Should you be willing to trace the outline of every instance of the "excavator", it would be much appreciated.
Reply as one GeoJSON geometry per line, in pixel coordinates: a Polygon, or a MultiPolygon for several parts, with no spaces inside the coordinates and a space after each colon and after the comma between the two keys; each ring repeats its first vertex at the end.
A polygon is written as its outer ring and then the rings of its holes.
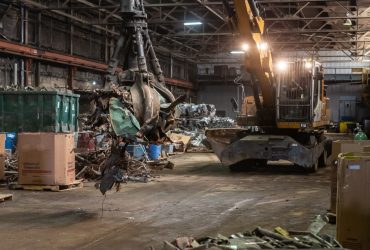
{"type": "Polygon", "coordinates": [[[237,84],[249,87],[254,95],[243,98],[243,102],[240,106],[233,98],[232,102],[234,109],[238,110],[237,119],[238,128],[210,129],[206,131],[206,135],[221,163],[233,169],[238,169],[252,165],[265,165],[269,161],[275,161],[284,160],[306,169],[311,172],[317,171],[320,165],[325,165],[331,150],[331,142],[324,137],[324,127],[330,124],[330,111],[328,107],[328,99],[325,95],[323,75],[323,69],[319,62],[301,59],[290,62],[281,61],[274,63],[271,50],[270,50],[265,39],[265,25],[254,0],[234,0],[234,6],[229,5],[229,1],[223,0],[224,4],[229,14],[229,25],[238,31],[245,47],[244,60],[244,67],[247,73],[245,77],[239,77],[237,84]]]}

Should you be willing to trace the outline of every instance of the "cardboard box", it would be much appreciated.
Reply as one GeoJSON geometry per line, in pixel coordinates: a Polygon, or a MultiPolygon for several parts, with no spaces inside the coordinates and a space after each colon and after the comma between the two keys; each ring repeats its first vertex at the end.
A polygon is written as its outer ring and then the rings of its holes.
{"type": "Polygon", "coordinates": [[[0,180],[4,180],[5,178],[5,155],[0,155],[0,180]]]}
{"type": "Polygon", "coordinates": [[[1,133],[0,136],[0,155],[4,155],[5,153],[5,147],[6,135],[5,133],[1,133]]]}
{"type": "Polygon", "coordinates": [[[49,185],[67,185],[72,184],[75,180],[75,164],[74,141],[74,134],[48,133],[20,133],[18,137],[18,155],[19,173],[18,184],[49,185]]]}
{"type": "Polygon", "coordinates": [[[363,152],[370,153],[370,146],[366,146],[364,147],[363,148],[363,152]]]}
{"type": "Polygon", "coordinates": [[[171,133],[169,137],[170,139],[174,144],[175,149],[181,151],[185,152],[189,143],[191,139],[191,136],[183,135],[184,134],[171,133]],[[182,145],[183,147],[180,146],[182,145]]]}
{"type": "Polygon", "coordinates": [[[333,164],[338,158],[338,155],[342,153],[353,152],[363,152],[363,148],[367,146],[370,146],[370,140],[359,141],[351,140],[338,140],[332,142],[332,160],[333,164]]]}
{"type": "Polygon", "coordinates": [[[335,213],[336,213],[337,187],[337,166],[336,162],[338,158],[338,155],[342,153],[354,152],[364,152],[365,147],[370,147],[370,140],[365,141],[343,140],[332,141],[332,158],[331,181],[331,191],[330,208],[330,212],[335,213]]]}
{"type": "Polygon", "coordinates": [[[355,250],[366,250],[370,249],[370,167],[370,153],[354,153],[352,154],[344,154],[339,158],[338,177],[337,221],[337,239],[343,246],[343,247],[355,250]]]}

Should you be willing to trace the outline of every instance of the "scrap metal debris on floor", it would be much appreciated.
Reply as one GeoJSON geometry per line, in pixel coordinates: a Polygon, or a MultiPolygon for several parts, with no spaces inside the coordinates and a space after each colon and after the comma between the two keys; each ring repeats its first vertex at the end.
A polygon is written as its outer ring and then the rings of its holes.
{"type": "Polygon", "coordinates": [[[135,160],[126,150],[127,145],[116,147],[117,143],[112,143],[110,148],[102,148],[98,150],[80,153],[76,153],[76,178],[84,179],[97,182],[95,186],[104,194],[114,186],[118,192],[121,183],[134,182],[141,182],[146,183],[152,178],[157,178],[155,170],[162,170],[165,168],[173,168],[173,163],[167,160],[161,161],[135,160]]]}
{"type": "Polygon", "coordinates": [[[211,249],[215,250],[220,249],[236,249],[240,250],[261,249],[343,249],[339,243],[331,237],[327,235],[317,235],[310,232],[287,231],[279,227],[275,228],[275,232],[258,227],[253,232],[237,233],[227,237],[219,234],[215,237],[207,237],[196,239],[192,237],[182,237],[178,238],[172,242],[165,241],[164,244],[163,250],[187,250],[192,249],[196,250],[211,249]]]}

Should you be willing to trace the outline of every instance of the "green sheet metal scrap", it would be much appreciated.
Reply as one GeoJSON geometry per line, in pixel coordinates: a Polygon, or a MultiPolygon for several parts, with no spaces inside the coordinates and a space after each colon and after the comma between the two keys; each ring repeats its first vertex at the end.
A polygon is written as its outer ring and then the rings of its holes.
{"type": "Polygon", "coordinates": [[[128,109],[123,106],[121,101],[119,99],[115,98],[111,98],[109,104],[109,111],[111,124],[114,131],[117,136],[123,136],[129,138],[135,138],[136,134],[139,130],[140,129],[140,125],[136,118],[135,117],[128,109]]]}

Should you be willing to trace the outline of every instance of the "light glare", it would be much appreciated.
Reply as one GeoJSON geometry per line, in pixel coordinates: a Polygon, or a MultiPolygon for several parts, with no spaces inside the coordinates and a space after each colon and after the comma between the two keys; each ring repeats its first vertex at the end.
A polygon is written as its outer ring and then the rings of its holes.
{"type": "Polygon", "coordinates": [[[241,46],[243,51],[245,51],[249,50],[249,45],[247,43],[243,43],[242,46],[241,46]]]}
{"type": "Polygon", "coordinates": [[[266,42],[262,42],[259,47],[261,50],[267,50],[268,48],[268,44],[266,42]]]}
{"type": "Polygon", "coordinates": [[[288,63],[285,61],[280,61],[277,63],[277,67],[279,71],[283,71],[287,70],[288,66],[288,63]]]}

